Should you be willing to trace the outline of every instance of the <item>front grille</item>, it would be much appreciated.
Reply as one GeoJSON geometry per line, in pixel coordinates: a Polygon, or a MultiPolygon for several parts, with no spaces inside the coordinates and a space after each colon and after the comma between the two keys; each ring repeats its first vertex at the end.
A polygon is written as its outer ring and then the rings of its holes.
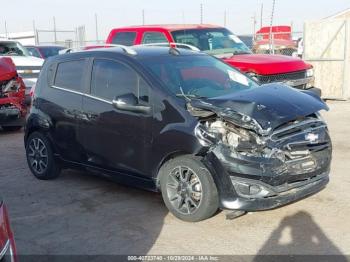
{"type": "Polygon", "coordinates": [[[282,126],[277,129],[272,133],[271,138],[272,141],[276,141],[285,140],[294,136],[295,136],[321,128],[325,128],[326,124],[322,121],[316,118],[311,117],[305,119],[301,121],[292,121],[282,126]]]}
{"type": "Polygon", "coordinates": [[[257,75],[257,77],[260,83],[262,84],[266,84],[276,82],[282,82],[294,80],[302,79],[306,78],[306,72],[304,69],[303,71],[299,71],[290,73],[277,74],[271,75],[257,75]]]}
{"type": "Polygon", "coordinates": [[[328,133],[326,124],[317,118],[309,117],[299,121],[293,121],[275,130],[270,137],[271,141],[282,151],[280,151],[284,156],[283,167],[281,171],[290,175],[287,182],[292,182],[301,179],[307,179],[311,176],[318,175],[319,172],[324,172],[329,166],[331,159],[331,141],[328,133]]]}

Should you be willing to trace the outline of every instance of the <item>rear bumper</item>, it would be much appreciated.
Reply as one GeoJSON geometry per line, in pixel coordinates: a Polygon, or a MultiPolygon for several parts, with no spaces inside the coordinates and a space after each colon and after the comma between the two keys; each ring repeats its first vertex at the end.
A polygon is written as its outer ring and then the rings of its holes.
{"type": "Polygon", "coordinates": [[[0,126],[23,126],[25,122],[25,117],[23,117],[21,112],[20,109],[19,109],[15,107],[1,107],[0,105],[0,126]]]}
{"type": "MultiPolygon", "coordinates": [[[[288,188],[284,187],[287,190],[282,190],[281,191],[282,187],[273,187],[258,181],[254,182],[258,184],[262,184],[270,190],[273,194],[272,196],[261,198],[246,198],[241,196],[227,199],[222,199],[221,204],[222,208],[227,209],[234,210],[255,211],[259,211],[272,209],[286,205],[297,201],[307,197],[316,193],[320,191],[325,188],[329,181],[329,177],[328,173],[326,173],[313,178],[306,182],[302,182],[288,188]]],[[[252,181],[247,181],[248,183],[252,183],[252,181]]]]}

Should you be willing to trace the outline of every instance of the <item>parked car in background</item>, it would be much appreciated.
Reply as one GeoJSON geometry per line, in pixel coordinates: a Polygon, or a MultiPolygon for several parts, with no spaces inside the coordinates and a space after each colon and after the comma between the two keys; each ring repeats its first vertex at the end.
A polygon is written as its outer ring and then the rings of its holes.
{"type": "Polygon", "coordinates": [[[16,249],[13,232],[12,232],[11,228],[8,214],[6,206],[4,202],[0,196],[0,261],[3,262],[17,262],[16,249]]]}
{"type": "Polygon", "coordinates": [[[270,54],[270,49],[273,50],[274,54],[278,54],[290,56],[297,56],[297,42],[293,40],[292,35],[291,26],[274,26],[272,27],[264,27],[257,31],[256,33],[252,50],[255,53],[270,54]],[[271,40],[270,37],[270,31],[271,33],[271,40]]]}
{"type": "Polygon", "coordinates": [[[44,59],[46,59],[49,57],[58,55],[60,51],[65,49],[65,47],[59,46],[25,46],[25,47],[32,56],[44,59]]]}
{"type": "Polygon", "coordinates": [[[25,117],[27,113],[27,106],[29,102],[25,96],[25,86],[22,80],[18,75],[14,64],[11,58],[7,57],[0,57],[0,126],[6,131],[14,131],[20,129],[23,125],[25,121],[25,117]]]}
{"type": "Polygon", "coordinates": [[[44,61],[43,59],[31,56],[29,53],[19,42],[11,40],[6,40],[0,39],[0,57],[10,57],[13,61],[16,67],[18,73],[22,78],[26,87],[26,94],[29,94],[29,92],[32,87],[36,82],[41,69],[42,65],[44,61]]]}
{"type": "Polygon", "coordinates": [[[306,197],[319,191],[328,183],[332,151],[331,142],[326,124],[319,115],[319,110],[328,110],[327,105],[310,91],[298,91],[285,85],[275,84],[260,86],[250,78],[218,59],[204,53],[179,48],[147,46],[131,47],[122,46],[60,55],[48,60],[44,66],[34,92],[32,107],[26,123],[25,134],[25,146],[28,165],[33,175],[39,179],[52,179],[57,177],[64,168],[76,168],[94,171],[126,184],[161,192],[166,206],[177,217],[186,221],[198,221],[211,217],[219,208],[240,211],[254,211],[275,208],[306,197]]]}
{"type": "MultiPolygon", "coordinates": [[[[241,41],[241,39],[225,28],[213,25],[154,25],[150,26],[136,26],[112,29],[106,41],[107,44],[117,44],[129,46],[145,44],[166,43],[178,43],[193,46],[209,54],[222,59],[227,63],[247,74],[262,84],[277,82],[284,82],[290,86],[300,89],[311,89],[314,85],[314,74],[312,65],[305,63],[302,59],[280,55],[253,54],[251,50],[241,41]]],[[[320,91],[316,90],[317,94],[320,91]]]]}

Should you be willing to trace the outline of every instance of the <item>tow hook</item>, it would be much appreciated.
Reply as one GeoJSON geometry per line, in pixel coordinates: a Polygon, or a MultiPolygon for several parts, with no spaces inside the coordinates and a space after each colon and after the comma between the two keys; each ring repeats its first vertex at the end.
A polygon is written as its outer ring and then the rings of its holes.
{"type": "Polygon", "coordinates": [[[234,211],[227,211],[226,216],[226,220],[232,220],[242,216],[248,213],[246,211],[236,210],[234,211]]]}

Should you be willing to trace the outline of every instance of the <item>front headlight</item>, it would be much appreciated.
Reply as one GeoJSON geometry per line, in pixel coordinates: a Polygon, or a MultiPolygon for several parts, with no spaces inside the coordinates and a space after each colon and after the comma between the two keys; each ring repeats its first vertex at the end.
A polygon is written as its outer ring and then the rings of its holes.
{"type": "Polygon", "coordinates": [[[309,68],[306,72],[306,77],[313,77],[314,75],[314,70],[312,67],[310,70],[309,68]]]}
{"type": "Polygon", "coordinates": [[[248,72],[247,75],[252,79],[257,82],[259,82],[258,75],[256,73],[252,72],[248,72]]]}
{"type": "Polygon", "coordinates": [[[264,146],[264,143],[259,139],[257,135],[253,135],[252,132],[229,123],[221,120],[216,120],[218,121],[202,123],[198,124],[195,130],[195,134],[199,141],[203,146],[209,146],[221,143],[231,147],[232,151],[243,153],[253,153],[253,154],[264,146]]]}

